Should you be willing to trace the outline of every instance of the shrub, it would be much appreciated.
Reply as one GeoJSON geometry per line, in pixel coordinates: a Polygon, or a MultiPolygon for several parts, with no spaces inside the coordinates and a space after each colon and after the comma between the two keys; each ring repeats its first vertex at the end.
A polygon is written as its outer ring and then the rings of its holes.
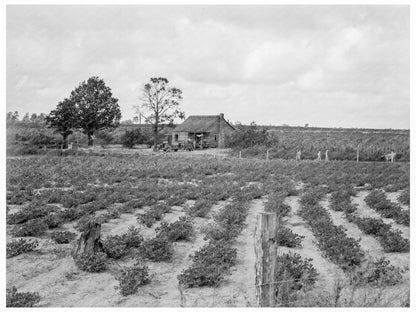
{"type": "Polygon", "coordinates": [[[366,234],[370,235],[381,236],[383,235],[391,229],[391,225],[387,224],[385,224],[382,220],[382,219],[369,218],[365,218],[355,217],[354,221],[361,231],[362,231],[366,234]]]}
{"type": "Polygon", "coordinates": [[[195,264],[185,270],[180,274],[177,277],[180,285],[191,288],[208,286],[209,287],[217,287],[224,277],[224,272],[218,267],[212,265],[210,266],[204,266],[200,264],[195,264]]]}
{"type": "Polygon", "coordinates": [[[42,204],[43,203],[31,203],[26,207],[15,213],[7,216],[7,224],[21,224],[26,222],[30,220],[40,218],[46,216],[52,211],[53,211],[53,208],[47,206],[42,204]]]}
{"type": "Polygon", "coordinates": [[[140,254],[144,257],[152,261],[158,262],[165,261],[170,261],[173,255],[173,247],[172,242],[169,241],[164,237],[157,236],[149,240],[145,240],[139,249],[140,254]]]}
{"type": "Polygon", "coordinates": [[[380,243],[382,246],[385,252],[409,252],[410,250],[410,240],[406,239],[401,236],[402,232],[398,230],[391,230],[379,238],[380,243]]]}
{"type": "Polygon", "coordinates": [[[224,275],[229,272],[229,268],[234,265],[236,261],[237,251],[234,247],[233,249],[230,244],[224,241],[212,241],[204,246],[190,258],[193,259],[193,263],[189,268],[185,270],[177,277],[180,284],[186,287],[201,287],[205,286],[214,287],[218,286],[224,275]]]}
{"type": "Polygon", "coordinates": [[[150,276],[148,267],[142,264],[139,261],[132,266],[128,267],[124,267],[121,271],[115,278],[119,281],[119,285],[117,288],[119,289],[122,296],[127,296],[136,293],[139,287],[146,284],[150,283],[150,276]]]}
{"type": "Polygon", "coordinates": [[[133,226],[130,226],[128,229],[127,233],[122,234],[122,238],[124,242],[128,248],[136,248],[140,247],[144,240],[142,235],[140,233],[140,229],[133,226]]]}
{"type": "Polygon", "coordinates": [[[410,205],[410,188],[406,188],[397,198],[399,202],[405,205],[410,205]]]}
{"type": "Polygon", "coordinates": [[[309,288],[316,282],[318,274],[316,270],[311,263],[313,259],[302,259],[300,255],[289,253],[277,257],[276,261],[275,278],[277,282],[274,286],[275,295],[279,303],[285,305],[293,301],[296,301],[296,295],[298,291],[305,288],[309,288]]]}
{"type": "Polygon", "coordinates": [[[117,259],[122,257],[129,252],[130,248],[136,248],[141,246],[143,242],[143,238],[141,234],[139,229],[132,226],[130,226],[127,233],[125,233],[122,235],[107,236],[103,241],[103,246],[104,250],[110,258],[117,259]]]}
{"type": "Polygon", "coordinates": [[[291,248],[301,246],[302,241],[304,237],[295,233],[290,229],[285,227],[280,227],[277,234],[277,243],[279,246],[283,246],[291,248]]]}
{"type": "Polygon", "coordinates": [[[156,232],[158,236],[162,237],[166,237],[169,241],[188,240],[194,235],[194,231],[192,223],[190,218],[184,217],[180,217],[179,220],[169,224],[165,222],[162,222],[160,227],[156,228],[156,232]]]}
{"type": "Polygon", "coordinates": [[[142,134],[140,130],[141,129],[136,129],[132,130],[126,130],[126,132],[122,135],[121,140],[123,146],[128,148],[132,148],[135,146],[134,145],[143,143],[145,141],[145,137],[142,134]]]}
{"type": "Polygon", "coordinates": [[[390,286],[398,284],[402,281],[402,276],[399,268],[389,264],[391,262],[384,257],[377,259],[370,258],[366,263],[355,270],[352,274],[350,278],[351,284],[362,286],[370,285],[375,286],[390,286]]]}
{"type": "Polygon", "coordinates": [[[160,221],[165,213],[170,211],[170,207],[165,204],[158,204],[156,205],[151,207],[148,211],[143,214],[139,214],[137,218],[138,222],[150,228],[155,222],[160,221]]]}
{"type": "Polygon", "coordinates": [[[109,257],[114,259],[118,259],[125,255],[128,251],[128,249],[122,237],[118,235],[113,235],[115,236],[107,236],[102,242],[104,251],[109,257]]]}
{"type": "Polygon", "coordinates": [[[204,199],[199,199],[195,201],[194,205],[187,209],[187,213],[191,216],[194,217],[198,217],[205,218],[211,209],[214,202],[206,198],[202,198],[204,199]]]}
{"type": "Polygon", "coordinates": [[[80,269],[87,272],[100,272],[105,270],[106,268],[106,254],[101,252],[99,252],[91,255],[85,254],[77,255],[73,256],[75,263],[79,269],[80,269]]]}
{"type": "Polygon", "coordinates": [[[66,244],[73,240],[76,236],[76,234],[69,231],[56,231],[51,233],[51,237],[56,243],[61,244],[66,244]]]}
{"type": "Polygon", "coordinates": [[[16,224],[12,230],[13,237],[14,236],[39,236],[45,233],[45,232],[48,228],[47,224],[41,219],[33,219],[21,224],[16,224]]]}
{"type": "Polygon", "coordinates": [[[290,205],[284,204],[284,200],[287,193],[281,192],[279,193],[270,194],[268,199],[266,203],[265,204],[265,211],[268,212],[273,212],[277,214],[278,218],[281,218],[287,216],[291,209],[290,205]]]}
{"type": "Polygon", "coordinates": [[[23,239],[20,239],[7,243],[6,250],[6,257],[9,258],[16,256],[20,254],[34,250],[38,245],[38,241],[36,240],[32,241],[28,241],[23,239]]]}
{"type": "Polygon", "coordinates": [[[41,219],[45,222],[45,223],[49,229],[58,227],[64,223],[64,220],[60,214],[56,214],[49,214],[46,216],[41,219]]]}
{"type": "Polygon", "coordinates": [[[7,289],[6,292],[6,307],[32,307],[40,301],[40,295],[36,292],[18,292],[16,287],[14,285],[11,289],[7,289]]]}

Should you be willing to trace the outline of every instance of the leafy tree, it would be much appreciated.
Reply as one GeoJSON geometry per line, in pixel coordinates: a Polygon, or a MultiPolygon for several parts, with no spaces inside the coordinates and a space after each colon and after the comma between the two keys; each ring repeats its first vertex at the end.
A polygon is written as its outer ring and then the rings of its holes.
{"type": "Polygon", "coordinates": [[[36,122],[38,118],[37,114],[35,113],[33,113],[30,117],[30,121],[32,122],[36,122]]]}
{"type": "Polygon", "coordinates": [[[29,122],[30,121],[30,117],[28,112],[23,116],[22,121],[23,122],[29,122]]]}
{"type": "Polygon", "coordinates": [[[136,129],[132,130],[126,130],[126,131],[122,137],[121,139],[123,146],[127,147],[128,148],[132,148],[135,146],[134,145],[143,143],[143,142],[145,139],[140,130],[141,129],[136,129]]]}
{"type": "Polygon", "coordinates": [[[55,128],[57,132],[59,132],[63,137],[63,147],[67,149],[68,143],[68,136],[73,133],[73,129],[76,125],[77,120],[76,107],[73,101],[68,99],[64,99],[63,101],[58,104],[55,110],[51,111],[49,115],[45,117],[49,128],[55,128]]]}
{"type": "Polygon", "coordinates": [[[7,115],[7,120],[8,122],[12,122],[19,121],[19,114],[16,110],[13,114],[13,112],[8,112],[7,115]]]}
{"type": "Polygon", "coordinates": [[[267,132],[267,130],[263,128],[259,128],[253,121],[249,126],[245,126],[241,125],[237,128],[240,130],[233,133],[229,139],[229,143],[228,143],[230,147],[239,147],[246,148],[255,146],[260,145],[270,146],[272,143],[271,139],[267,132]]]}
{"type": "Polygon", "coordinates": [[[182,98],[182,91],[179,89],[174,87],[170,87],[168,79],[160,77],[158,78],[151,78],[149,83],[145,84],[142,93],[141,102],[142,100],[142,108],[150,114],[147,117],[143,115],[144,119],[153,126],[153,134],[154,150],[157,150],[158,136],[161,124],[166,123],[172,123],[174,118],[184,119],[184,112],[179,109],[179,102],[182,98]]]}
{"type": "Polygon", "coordinates": [[[82,129],[83,133],[88,136],[88,145],[93,146],[93,135],[98,130],[106,130],[118,127],[121,117],[120,109],[118,103],[118,99],[113,97],[112,93],[110,88],[106,86],[104,80],[97,77],[91,77],[86,81],[82,82],[76,89],[71,92],[70,101],[73,102],[76,108],[76,119],[77,117],[76,128],[82,129]]]}

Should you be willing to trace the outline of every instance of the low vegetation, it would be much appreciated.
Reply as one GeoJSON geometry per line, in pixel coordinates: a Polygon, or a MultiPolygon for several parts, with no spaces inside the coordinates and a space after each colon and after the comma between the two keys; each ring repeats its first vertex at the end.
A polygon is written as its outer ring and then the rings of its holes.
{"type": "Polygon", "coordinates": [[[39,293],[35,292],[18,292],[16,287],[13,286],[12,288],[6,290],[6,307],[32,307],[36,305],[40,300],[40,296],[39,293]]]}
{"type": "Polygon", "coordinates": [[[24,239],[18,239],[20,240],[15,240],[8,243],[7,242],[6,249],[6,257],[9,258],[13,257],[26,252],[33,251],[39,244],[37,240],[33,240],[29,241],[24,239]]]}

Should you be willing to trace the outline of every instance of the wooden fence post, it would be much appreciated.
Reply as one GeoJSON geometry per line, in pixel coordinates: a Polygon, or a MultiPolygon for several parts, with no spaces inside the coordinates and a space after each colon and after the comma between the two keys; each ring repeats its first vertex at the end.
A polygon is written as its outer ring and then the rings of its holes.
{"type": "Polygon", "coordinates": [[[269,160],[269,150],[267,150],[266,153],[266,159],[269,160]]]}
{"type": "Polygon", "coordinates": [[[276,306],[276,298],[275,270],[277,254],[277,244],[276,242],[278,225],[277,221],[277,217],[275,213],[262,213],[257,216],[257,222],[255,230],[255,248],[256,260],[255,267],[256,275],[255,280],[256,298],[256,302],[259,307],[271,307],[276,306]]]}
{"type": "Polygon", "coordinates": [[[240,150],[239,155],[240,160],[242,157],[242,152],[240,150]]]}

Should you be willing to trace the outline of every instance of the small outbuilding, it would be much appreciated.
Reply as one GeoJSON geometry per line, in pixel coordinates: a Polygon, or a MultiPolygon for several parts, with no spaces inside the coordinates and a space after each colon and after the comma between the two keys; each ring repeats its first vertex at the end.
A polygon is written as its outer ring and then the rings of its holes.
{"type": "Polygon", "coordinates": [[[224,114],[216,115],[198,115],[190,116],[181,124],[175,127],[172,132],[172,144],[190,143],[191,141],[195,146],[206,147],[204,146],[224,148],[226,137],[231,134],[236,130],[228,121],[224,119],[224,114]]]}

